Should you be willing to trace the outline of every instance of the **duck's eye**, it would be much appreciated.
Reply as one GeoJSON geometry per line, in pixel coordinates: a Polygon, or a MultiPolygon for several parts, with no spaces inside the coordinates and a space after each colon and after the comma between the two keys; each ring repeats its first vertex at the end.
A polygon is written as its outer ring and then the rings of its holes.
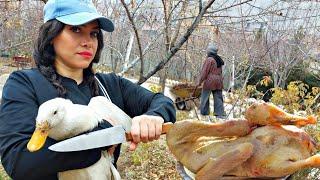
{"type": "Polygon", "coordinates": [[[57,114],[57,111],[54,111],[53,113],[54,115],[57,114]]]}

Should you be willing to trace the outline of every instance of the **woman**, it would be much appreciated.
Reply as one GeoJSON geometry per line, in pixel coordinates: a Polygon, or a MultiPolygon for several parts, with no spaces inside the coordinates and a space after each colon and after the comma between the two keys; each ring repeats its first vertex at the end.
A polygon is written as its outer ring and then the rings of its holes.
{"type": "MultiPolygon", "coordinates": [[[[0,145],[1,161],[7,173],[14,179],[57,179],[57,172],[87,167],[98,161],[101,155],[101,149],[97,149],[68,153],[57,153],[46,149],[56,141],[49,138],[41,151],[31,153],[27,151],[26,145],[35,127],[35,118],[39,107],[43,102],[56,97],[61,97],[69,99],[74,103],[87,105],[91,98],[102,94],[95,76],[101,82],[106,89],[111,101],[133,118],[131,132],[133,139],[129,149],[134,150],[138,143],[151,141],[159,138],[163,122],[175,122],[175,111],[172,101],[161,94],[155,94],[114,74],[94,74],[92,67],[93,63],[98,63],[103,44],[102,29],[111,33],[114,28],[113,23],[108,19],[98,14],[92,2],[87,0],[49,0],[44,8],[44,23],[41,27],[34,51],[34,57],[37,68],[29,70],[16,71],[11,74],[5,85],[3,91],[0,115],[0,145]]],[[[110,123],[106,122],[99,125],[95,130],[111,127],[110,123]]],[[[120,145],[114,152],[116,162],[120,152],[120,145]]]]}
{"type": "MultiPolygon", "coordinates": [[[[198,80],[197,86],[199,86],[203,83],[202,91],[201,95],[200,104],[200,113],[202,116],[209,117],[209,98],[211,93],[213,94],[214,100],[214,115],[218,118],[225,118],[225,115],[223,101],[223,93],[222,95],[223,84],[222,67],[224,64],[224,62],[218,54],[217,56],[217,51],[218,51],[217,47],[212,45],[209,45],[207,51],[207,56],[205,61],[202,67],[202,69],[199,81],[198,80]]],[[[210,122],[210,117],[209,120],[210,122]]]]}

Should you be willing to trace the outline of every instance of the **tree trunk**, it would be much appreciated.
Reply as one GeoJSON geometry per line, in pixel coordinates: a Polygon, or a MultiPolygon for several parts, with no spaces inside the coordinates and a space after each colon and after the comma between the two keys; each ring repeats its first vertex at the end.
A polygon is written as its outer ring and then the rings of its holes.
{"type": "Polygon", "coordinates": [[[200,12],[194,20],[192,24],[187,30],[184,34],[179,40],[176,45],[171,48],[170,47],[170,51],[166,53],[165,58],[160,62],[150,71],[149,71],[147,75],[139,79],[138,84],[142,84],[144,82],[158,71],[164,67],[179,50],[184,43],[186,42],[198,25],[200,23],[201,19],[206,12],[209,7],[216,1],[214,0],[210,0],[206,5],[206,6],[202,8],[200,12]]]}

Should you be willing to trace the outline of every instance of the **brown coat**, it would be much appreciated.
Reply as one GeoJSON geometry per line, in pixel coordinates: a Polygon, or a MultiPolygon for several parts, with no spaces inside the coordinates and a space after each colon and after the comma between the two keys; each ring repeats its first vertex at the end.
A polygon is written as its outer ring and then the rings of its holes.
{"type": "Polygon", "coordinates": [[[223,88],[223,81],[222,70],[222,66],[218,68],[217,65],[216,60],[212,57],[207,57],[202,67],[202,69],[199,81],[198,80],[198,85],[199,85],[203,82],[204,82],[203,87],[204,90],[222,90],[223,88]]]}

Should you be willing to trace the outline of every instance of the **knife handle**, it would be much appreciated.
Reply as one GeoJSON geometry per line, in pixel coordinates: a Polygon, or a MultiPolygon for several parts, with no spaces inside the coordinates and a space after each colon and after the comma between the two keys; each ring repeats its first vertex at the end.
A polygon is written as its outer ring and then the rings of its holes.
{"type": "MultiPolygon", "coordinates": [[[[171,128],[173,124],[174,123],[168,122],[166,124],[165,122],[162,126],[161,136],[162,134],[166,134],[171,128]]],[[[132,141],[133,139],[131,133],[125,133],[126,135],[126,140],[128,141],[132,141]]]]}

